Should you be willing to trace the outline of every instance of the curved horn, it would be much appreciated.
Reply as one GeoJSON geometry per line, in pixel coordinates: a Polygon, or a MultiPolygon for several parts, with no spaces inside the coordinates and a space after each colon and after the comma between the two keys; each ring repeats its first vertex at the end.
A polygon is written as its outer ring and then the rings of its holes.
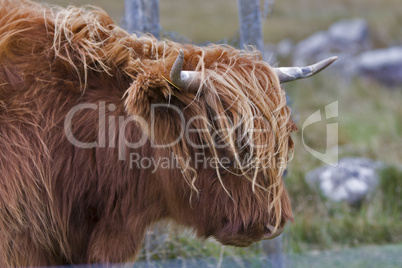
{"type": "Polygon", "coordinates": [[[281,83],[289,82],[295,80],[309,77],[319,72],[327,67],[331,64],[336,60],[339,58],[335,56],[319,62],[315,64],[309,66],[301,67],[286,67],[274,68],[277,75],[281,83]]]}
{"type": "Polygon", "coordinates": [[[180,89],[193,90],[198,90],[201,81],[199,73],[194,71],[182,71],[184,59],[184,54],[182,50],[179,50],[179,54],[174,63],[170,72],[170,78],[173,84],[180,89]]]}

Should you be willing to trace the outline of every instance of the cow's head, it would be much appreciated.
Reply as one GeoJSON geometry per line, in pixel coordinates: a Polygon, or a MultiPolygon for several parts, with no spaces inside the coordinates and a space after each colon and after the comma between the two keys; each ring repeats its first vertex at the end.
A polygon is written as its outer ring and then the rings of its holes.
{"type": "Polygon", "coordinates": [[[128,113],[142,116],[148,121],[153,121],[153,128],[143,129],[155,144],[169,146],[160,146],[152,150],[156,161],[170,161],[174,158],[176,162],[168,166],[159,166],[154,173],[160,181],[161,191],[164,197],[168,217],[182,224],[193,227],[200,237],[214,237],[224,244],[246,246],[256,241],[272,238],[280,234],[286,222],[293,219],[290,201],[282,179],[286,165],[292,154],[293,144],[290,134],[296,128],[290,116],[290,110],[286,103],[285,93],[279,85],[284,82],[312,75],[329,65],[335,59],[330,59],[312,66],[300,68],[273,68],[263,62],[259,53],[241,51],[225,46],[213,46],[201,49],[191,46],[184,47],[177,44],[170,44],[154,55],[164,55],[163,64],[146,66],[141,74],[137,75],[126,96],[126,108],[128,113]]]}

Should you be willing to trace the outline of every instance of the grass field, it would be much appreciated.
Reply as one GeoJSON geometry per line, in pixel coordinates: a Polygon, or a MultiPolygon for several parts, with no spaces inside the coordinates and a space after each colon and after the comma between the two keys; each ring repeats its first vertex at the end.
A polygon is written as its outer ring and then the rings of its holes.
{"type": "MultiPolygon", "coordinates": [[[[369,80],[355,80],[350,83],[344,82],[342,78],[332,75],[330,69],[314,78],[286,84],[285,88],[292,101],[291,105],[300,128],[309,115],[335,101],[339,103],[339,117],[333,120],[339,124],[339,157],[352,156],[366,157],[386,163],[391,166],[382,172],[380,187],[372,197],[359,208],[351,208],[344,204],[332,204],[309,188],[304,181],[305,173],[324,164],[312,156],[303,146],[301,132],[293,134],[296,145],[294,158],[289,166],[289,175],[285,181],[292,199],[295,218],[295,223],[287,227],[284,236],[284,247],[286,252],[298,253],[324,249],[333,250],[372,244],[394,244],[402,242],[402,173],[394,167],[402,167],[402,86],[390,90],[369,80]]],[[[264,25],[264,34],[266,42],[277,42],[284,38],[290,38],[295,41],[302,40],[314,32],[327,29],[330,24],[342,18],[363,17],[368,21],[374,46],[381,47],[391,44],[402,44],[402,6],[399,0],[281,0],[276,2],[264,25]]],[[[161,0],[161,23],[164,30],[179,32],[195,42],[215,41],[236,37],[238,28],[236,0],[161,0]]],[[[196,258],[204,256],[219,257],[223,248],[213,241],[200,242],[187,233],[178,235],[173,231],[156,250],[144,250],[141,259],[152,258],[196,258]]],[[[46,0],[50,3],[72,3],[76,4],[91,3],[101,6],[108,11],[115,20],[119,21],[123,11],[123,1],[46,0]]],[[[305,132],[305,140],[308,145],[322,152],[325,147],[326,127],[324,121],[305,132]]],[[[261,252],[260,244],[256,244],[247,249],[238,249],[227,247],[223,250],[225,256],[258,256],[261,252]]],[[[367,267],[362,264],[353,267],[367,267]]]]}

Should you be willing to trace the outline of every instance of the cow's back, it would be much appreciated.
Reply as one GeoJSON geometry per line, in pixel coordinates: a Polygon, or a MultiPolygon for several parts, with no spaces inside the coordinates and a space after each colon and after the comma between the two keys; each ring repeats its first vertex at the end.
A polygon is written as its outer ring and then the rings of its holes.
{"type": "MultiPolygon", "coordinates": [[[[74,260],[69,249],[74,242],[81,244],[84,251],[85,243],[74,241],[74,237],[68,237],[67,215],[62,212],[74,209],[75,204],[68,204],[69,200],[74,200],[74,195],[63,194],[66,186],[77,187],[83,186],[72,181],[74,176],[71,166],[75,158],[82,158],[87,172],[91,172],[89,165],[85,165],[85,161],[91,162],[91,158],[83,155],[83,151],[74,153],[73,145],[69,143],[64,134],[64,119],[69,110],[81,101],[84,81],[79,80],[80,73],[69,62],[57,55],[54,48],[55,18],[50,10],[38,4],[26,1],[0,0],[0,186],[0,209],[1,213],[0,224],[0,266],[37,264],[55,264],[84,261],[86,260],[74,260]]],[[[81,177],[91,180],[83,170],[81,177]]],[[[91,136],[94,129],[82,136],[91,136]]],[[[89,239],[77,231],[82,239],[89,239]]],[[[82,213],[77,209],[76,214],[82,213]]],[[[90,126],[89,120],[85,123],[90,126]]]]}

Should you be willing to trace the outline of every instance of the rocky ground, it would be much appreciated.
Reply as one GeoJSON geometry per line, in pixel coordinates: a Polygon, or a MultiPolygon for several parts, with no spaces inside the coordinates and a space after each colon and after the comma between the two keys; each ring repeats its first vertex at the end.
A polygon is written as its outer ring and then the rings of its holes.
{"type": "Polygon", "coordinates": [[[397,245],[371,246],[349,249],[343,249],[327,251],[319,251],[309,252],[302,254],[285,253],[282,265],[272,265],[272,261],[264,257],[251,259],[248,259],[242,256],[238,258],[234,257],[218,259],[179,259],[159,261],[143,262],[138,262],[133,265],[129,264],[124,267],[169,267],[173,268],[180,267],[248,267],[268,267],[317,268],[347,267],[350,268],[376,268],[380,267],[385,268],[389,268],[393,267],[397,268],[402,267],[402,244],[397,245]]]}

